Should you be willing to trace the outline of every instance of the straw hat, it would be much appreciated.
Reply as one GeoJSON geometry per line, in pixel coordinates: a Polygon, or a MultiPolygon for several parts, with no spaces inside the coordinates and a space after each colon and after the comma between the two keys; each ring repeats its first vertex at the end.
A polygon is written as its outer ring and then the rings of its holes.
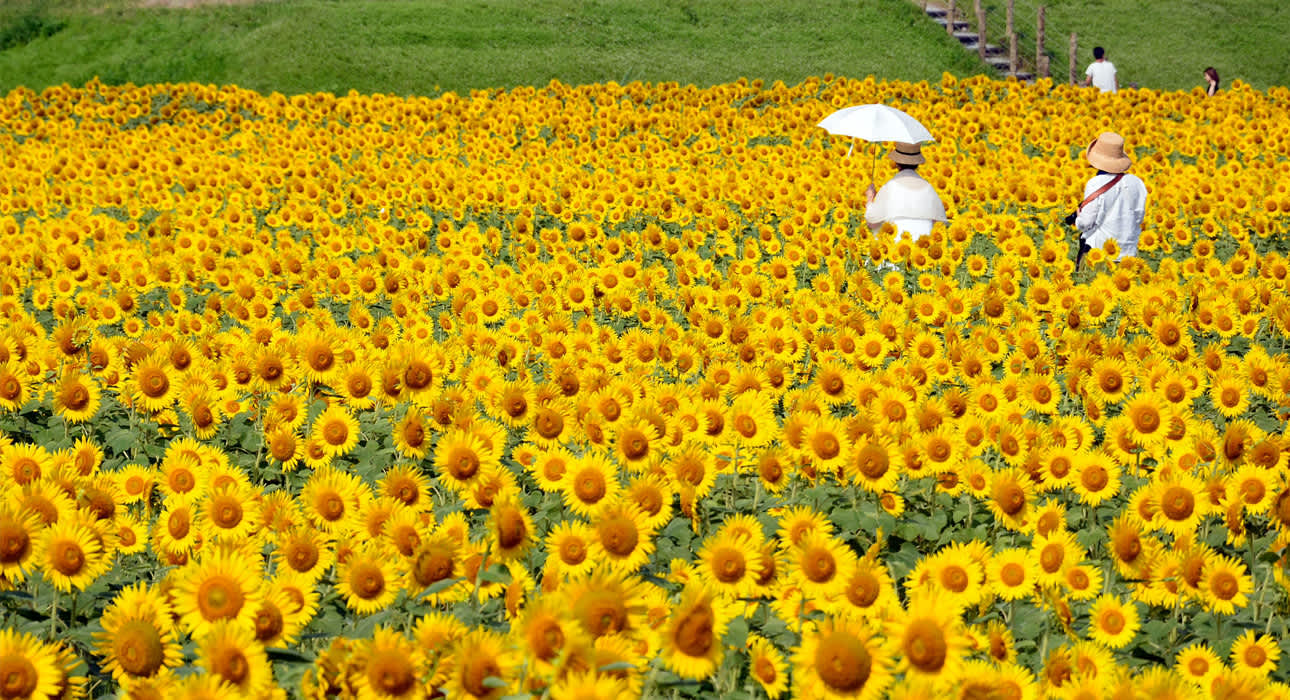
{"type": "Polygon", "coordinates": [[[901,143],[897,142],[892,150],[889,154],[889,158],[896,163],[906,165],[918,165],[924,163],[925,159],[921,152],[921,147],[917,144],[901,143]]]}
{"type": "Polygon", "coordinates": [[[1104,132],[1097,137],[1089,146],[1085,155],[1089,163],[1100,170],[1110,173],[1123,173],[1128,171],[1132,164],[1131,160],[1124,151],[1124,138],[1116,133],[1104,132]]]}

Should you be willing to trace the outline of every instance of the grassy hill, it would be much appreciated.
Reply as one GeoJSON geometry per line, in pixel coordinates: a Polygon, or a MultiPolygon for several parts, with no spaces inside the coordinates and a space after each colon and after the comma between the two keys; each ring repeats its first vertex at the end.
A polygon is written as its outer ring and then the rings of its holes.
{"type": "Polygon", "coordinates": [[[191,81],[220,84],[231,83],[265,92],[349,91],[418,94],[565,81],[574,84],[634,80],[712,85],[747,77],[794,84],[809,76],[827,74],[937,80],[943,71],[967,76],[987,69],[905,0],[825,0],[794,4],[779,0],[495,0],[486,3],[438,0],[306,0],[209,5],[180,9],[138,7],[121,0],[49,0],[38,7],[9,8],[8,26],[34,26],[29,39],[0,52],[0,92],[22,84],[35,89],[65,82],[77,86],[97,75],[105,83],[191,81]]]}
{"type": "MultiPolygon", "coordinates": [[[[573,84],[634,80],[712,85],[744,77],[794,84],[813,74],[937,81],[944,70],[959,76],[991,71],[906,0],[818,0],[807,4],[776,0],[3,0],[0,4],[0,93],[18,86],[80,85],[96,76],[108,84],[192,81],[238,85],[264,92],[348,91],[419,94],[546,83],[554,79],[573,84]]],[[[1290,83],[1290,56],[1281,32],[1290,27],[1290,4],[1264,0],[1169,0],[1015,0],[1021,50],[1034,57],[1036,5],[1047,5],[1047,52],[1059,83],[1067,73],[1070,32],[1081,35],[1077,66],[1081,74],[1094,44],[1106,46],[1121,72],[1121,83],[1164,89],[1189,89],[1200,84],[1204,66],[1217,65],[1226,85],[1237,77],[1259,88],[1290,83]]],[[[1002,42],[1004,0],[986,0],[990,38],[1002,42]]]]}

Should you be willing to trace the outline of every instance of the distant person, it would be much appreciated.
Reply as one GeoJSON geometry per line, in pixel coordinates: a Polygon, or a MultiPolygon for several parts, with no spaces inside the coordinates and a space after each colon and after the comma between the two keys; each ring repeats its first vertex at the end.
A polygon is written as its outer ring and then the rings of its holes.
{"type": "Polygon", "coordinates": [[[898,171],[876,194],[872,183],[865,191],[867,204],[865,219],[870,229],[876,233],[885,222],[889,222],[900,232],[908,232],[914,241],[930,233],[934,222],[947,220],[943,203],[934,188],[917,173],[918,166],[926,161],[918,144],[897,143],[888,157],[898,165],[898,171]]]}
{"type": "Polygon", "coordinates": [[[1076,262],[1077,269],[1086,251],[1103,246],[1107,240],[1115,240],[1119,247],[1119,259],[1136,256],[1148,194],[1145,184],[1137,176],[1127,173],[1133,163],[1124,150],[1124,138],[1116,133],[1106,132],[1099,135],[1087,148],[1085,158],[1098,171],[1084,187],[1084,197],[1075,216],[1074,224],[1079,231],[1081,240],[1076,262]]]}
{"type": "Polygon", "coordinates": [[[1086,69],[1085,87],[1091,85],[1098,88],[1103,93],[1109,92],[1114,93],[1118,91],[1118,78],[1115,66],[1105,58],[1105,48],[1098,46],[1093,49],[1094,61],[1086,69]]]}
{"type": "Polygon", "coordinates": [[[1219,75],[1215,68],[1211,66],[1206,68],[1204,71],[1204,76],[1207,82],[1207,96],[1214,96],[1217,92],[1219,88],[1219,75]]]}

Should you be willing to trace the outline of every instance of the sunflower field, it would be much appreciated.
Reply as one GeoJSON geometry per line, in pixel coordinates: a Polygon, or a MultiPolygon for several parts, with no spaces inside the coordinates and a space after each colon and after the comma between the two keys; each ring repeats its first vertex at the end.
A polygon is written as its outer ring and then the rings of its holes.
{"type": "MultiPolygon", "coordinates": [[[[419,97],[260,94],[230,86],[171,84],[16,89],[0,105],[0,698],[557,698],[1290,698],[1290,356],[1290,88],[1257,91],[1238,82],[1217,97],[1131,89],[1110,96],[1042,80],[1034,84],[946,76],[936,84],[821,77],[798,83],[562,85],[419,97]],[[863,225],[864,192],[876,164],[871,149],[814,127],[836,108],[876,101],[902,107],[933,130],[922,172],[942,195],[951,221],[915,243],[863,225]],[[1151,195],[1138,258],[1120,259],[1110,243],[1073,268],[1074,236],[1062,223],[1091,173],[1082,151],[1102,131],[1120,132],[1151,195]]],[[[894,171],[878,159],[878,185],[894,171]]]]}

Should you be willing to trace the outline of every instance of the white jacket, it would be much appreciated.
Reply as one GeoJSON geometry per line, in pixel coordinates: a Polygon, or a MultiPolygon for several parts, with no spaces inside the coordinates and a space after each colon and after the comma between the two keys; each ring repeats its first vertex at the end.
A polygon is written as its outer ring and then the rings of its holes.
{"type": "MultiPolygon", "coordinates": [[[[1138,241],[1142,228],[1148,192],[1142,180],[1134,175],[1126,173],[1118,183],[1081,209],[1076,219],[1076,226],[1081,232],[1081,237],[1090,248],[1100,248],[1107,240],[1116,239],[1121,252],[1120,258],[1137,256],[1138,241]]],[[[1099,173],[1087,182],[1084,192],[1085,199],[1113,178],[1113,174],[1099,173]]]]}

